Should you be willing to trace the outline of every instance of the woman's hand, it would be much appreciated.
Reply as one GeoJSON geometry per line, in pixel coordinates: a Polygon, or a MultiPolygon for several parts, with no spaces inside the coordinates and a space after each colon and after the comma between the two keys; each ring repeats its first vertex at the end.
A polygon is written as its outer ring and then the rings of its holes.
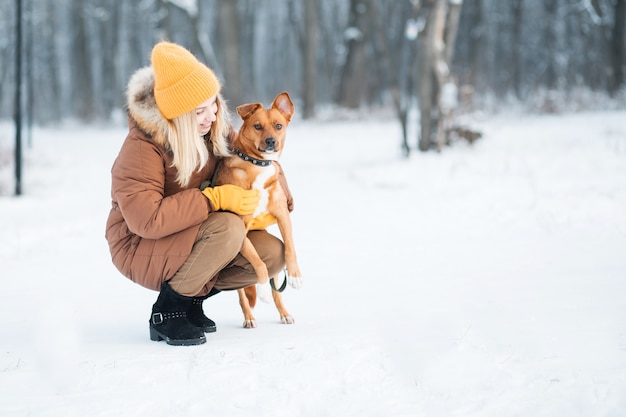
{"type": "Polygon", "coordinates": [[[254,212],[260,200],[260,196],[258,190],[246,190],[238,186],[229,184],[209,188],[205,188],[202,192],[211,202],[214,211],[221,210],[226,211],[230,211],[239,215],[249,215],[254,212]]]}

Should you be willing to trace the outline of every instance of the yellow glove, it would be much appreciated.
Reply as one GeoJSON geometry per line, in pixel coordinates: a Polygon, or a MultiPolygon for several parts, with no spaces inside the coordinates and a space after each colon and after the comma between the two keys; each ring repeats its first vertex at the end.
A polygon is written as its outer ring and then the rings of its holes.
{"type": "Polygon", "coordinates": [[[269,213],[264,213],[250,220],[247,224],[247,230],[265,230],[269,226],[278,222],[275,216],[269,213]]]}
{"type": "Polygon", "coordinates": [[[253,213],[257,206],[260,200],[260,196],[258,190],[246,190],[238,186],[228,184],[205,189],[201,192],[210,200],[215,211],[219,210],[230,211],[239,215],[249,215],[253,213]]]}

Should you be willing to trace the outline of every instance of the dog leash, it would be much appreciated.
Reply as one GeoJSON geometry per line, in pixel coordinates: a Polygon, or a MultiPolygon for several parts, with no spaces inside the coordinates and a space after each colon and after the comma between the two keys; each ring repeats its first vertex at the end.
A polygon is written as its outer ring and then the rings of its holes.
{"type": "Polygon", "coordinates": [[[214,187],[215,185],[216,180],[218,172],[222,162],[222,159],[218,159],[216,166],[215,165],[213,176],[208,180],[203,181],[200,186],[200,190],[203,190],[208,187],[214,187]]]}
{"type": "Polygon", "coordinates": [[[286,289],[287,283],[287,270],[283,268],[284,278],[282,285],[278,288],[276,288],[274,278],[271,278],[270,281],[270,285],[273,290],[277,292],[281,293],[286,289]]]}

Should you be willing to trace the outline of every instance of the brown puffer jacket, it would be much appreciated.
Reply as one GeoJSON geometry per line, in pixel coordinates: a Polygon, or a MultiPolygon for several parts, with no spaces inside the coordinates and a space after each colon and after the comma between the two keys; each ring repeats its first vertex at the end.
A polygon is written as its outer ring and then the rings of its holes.
{"type": "Polygon", "coordinates": [[[114,264],[124,276],[145,287],[158,291],[162,282],[171,278],[189,256],[201,223],[206,219],[211,208],[208,200],[199,189],[201,183],[212,176],[216,163],[216,157],[211,154],[207,165],[199,172],[194,173],[188,186],[182,189],[176,181],[177,170],[171,166],[172,156],[167,144],[167,122],[157,108],[153,94],[154,79],[152,69],[148,66],[136,72],[131,78],[127,90],[129,121],[129,132],[112,167],[112,185],[111,190],[112,206],[106,225],[106,236],[114,264]]]}

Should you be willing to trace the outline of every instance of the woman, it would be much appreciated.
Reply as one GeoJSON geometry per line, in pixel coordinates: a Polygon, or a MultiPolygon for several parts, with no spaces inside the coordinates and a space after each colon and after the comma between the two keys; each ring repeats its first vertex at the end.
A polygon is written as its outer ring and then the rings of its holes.
{"type": "MultiPolygon", "coordinates": [[[[164,340],[171,345],[194,345],[206,342],[204,333],[216,331],[215,323],[203,314],[202,301],[222,290],[239,289],[256,283],[257,278],[251,265],[239,254],[245,235],[245,226],[238,215],[252,214],[259,201],[258,192],[229,185],[200,189],[201,184],[212,177],[219,158],[229,156],[228,143],[231,133],[226,105],[220,94],[220,83],[212,71],[200,62],[185,48],[169,42],[161,42],[154,46],[151,56],[151,66],[140,69],[130,79],[127,91],[127,104],[129,116],[129,132],[112,167],[112,206],[106,227],[106,238],[109,244],[113,262],[122,274],[144,287],[160,291],[152,310],[149,325],[151,340],[164,340]]],[[[283,244],[280,240],[264,231],[255,231],[248,234],[268,268],[271,276],[277,275],[284,266],[283,244]]]]}

